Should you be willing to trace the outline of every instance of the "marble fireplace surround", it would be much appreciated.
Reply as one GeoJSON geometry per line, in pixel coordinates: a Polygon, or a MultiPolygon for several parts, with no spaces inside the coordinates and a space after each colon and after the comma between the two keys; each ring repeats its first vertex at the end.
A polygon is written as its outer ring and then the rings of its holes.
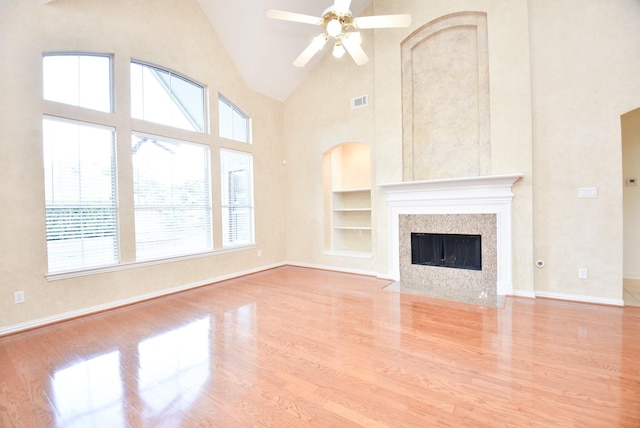
{"type": "Polygon", "coordinates": [[[454,214],[456,219],[464,218],[459,215],[470,215],[469,219],[477,218],[476,214],[495,214],[496,255],[495,290],[497,295],[513,295],[512,268],[512,228],[511,224],[512,188],[513,184],[524,175],[521,174],[500,175],[431,180],[378,185],[387,195],[387,202],[389,218],[389,240],[390,270],[387,276],[396,281],[401,281],[400,244],[401,215],[431,215],[454,214]]]}

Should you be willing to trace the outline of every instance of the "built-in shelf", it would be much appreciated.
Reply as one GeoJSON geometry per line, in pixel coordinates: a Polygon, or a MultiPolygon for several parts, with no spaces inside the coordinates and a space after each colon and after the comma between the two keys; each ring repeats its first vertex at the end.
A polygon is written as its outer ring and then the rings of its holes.
{"type": "Polygon", "coordinates": [[[346,252],[363,252],[370,251],[371,245],[371,190],[367,188],[359,188],[355,189],[345,189],[332,191],[332,249],[335,251],[346,252]]]}
{"type": "Polygon", "coordinates": [[[334,148],[325,155],[325,206],[326,244],[325,248],[326,254],[345,256],[364,257],[371,255],[372,241],[372,213],[371,190],[370,151],[367,145],[359,143],[346,143],[334,148]]]}

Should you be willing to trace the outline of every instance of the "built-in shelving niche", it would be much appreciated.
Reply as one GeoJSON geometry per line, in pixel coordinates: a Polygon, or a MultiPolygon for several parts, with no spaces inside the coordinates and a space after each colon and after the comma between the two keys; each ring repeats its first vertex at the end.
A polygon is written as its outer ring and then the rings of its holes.
{"type": "Polygon", "coordinates": [[[325,251],[329,253],[351,256],[370,257],[372,249],[372,237],[371,164],[370,149],[368,145],[360,143],[342,143],[324,154],[324,161],[325,233],[325,251]]]}

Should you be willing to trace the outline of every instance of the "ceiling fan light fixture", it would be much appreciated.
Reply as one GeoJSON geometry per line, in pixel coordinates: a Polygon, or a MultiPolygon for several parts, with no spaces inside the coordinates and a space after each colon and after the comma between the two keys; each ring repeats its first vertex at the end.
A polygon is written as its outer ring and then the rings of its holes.
{"type": "Polygon", "coordinates": [[[337,36],[342,32],[342,25],[338,18],[332,18],[326,25],[326,30],[328,35],[335,38],[337,36]]]}
{"type": "Polygon", "coordinates": [[[341,43],[336,43],[333,49],[332,53],[335,58],[340,58],[344,55],[345,51],[345,50],[341,43]]]}
{"type": "Polygon", "coordinates": [[[387,28],[402,28],[410,26],[412,17],[408,14],[380,15],[367,16],[354,18],[350,10],[351,0],[333,0],[333,4],[326,9],[319,18],[313,16],[277,10],[268,10],[266,14],[268,18],[322,26],[323,32],[314,39],[293,62],[294,66],[299,67],[305,66],[311,58],[323,48],[330,38],[336,39],[333,49],[333,56],[339,58],[346,52],[351,56],[357,65],[365,64],[369,59],[361,45],[362,40],[359,30],[364,29],[387,28]]]}

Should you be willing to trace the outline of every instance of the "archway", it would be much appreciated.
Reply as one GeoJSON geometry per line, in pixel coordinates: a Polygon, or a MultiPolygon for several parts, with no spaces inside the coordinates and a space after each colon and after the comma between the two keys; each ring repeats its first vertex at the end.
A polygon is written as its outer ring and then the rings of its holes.
{"type": "Polygon", "coordinates": [[[622,153],[624,185],[623,190],[623,278],[624,289],[623,298],[626,305],[640,306],[640,255],[640,205],[640,148],[640,107],[621,116],[622,153]]]}

